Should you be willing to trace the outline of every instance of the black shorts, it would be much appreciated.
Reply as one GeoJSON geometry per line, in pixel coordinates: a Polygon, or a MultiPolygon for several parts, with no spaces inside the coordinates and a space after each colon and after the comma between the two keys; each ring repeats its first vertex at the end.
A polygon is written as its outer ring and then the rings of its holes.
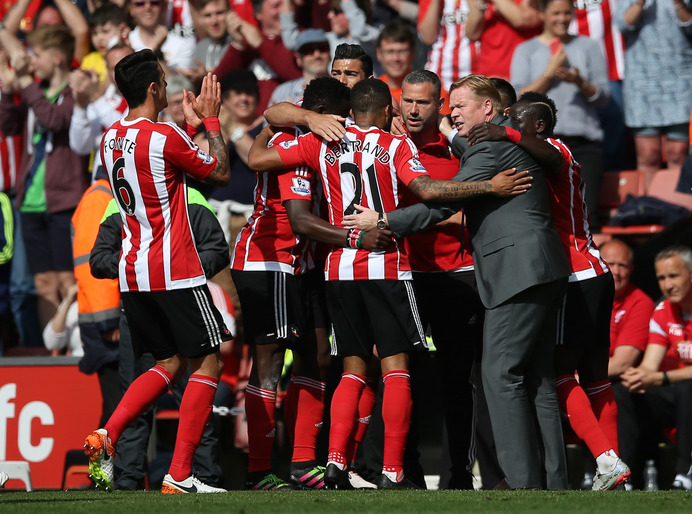
{"type": "Polygon", "coordinates": [[[333,327],[332,354],[340,356],[370,356],[375,345],[381,358],[415,350],[427,350],[427,345],[416,302],[412,281],[388,280],[357,280],[353,281],[326,281],[327,304],[333,327]]]}
{"type": "Polygon", "coordinates": [[[322,262],[317,267],[300,276],[308,304],[308,309],[311,325],[313,328],[320,328],[329,329],[331,325],[327,309],[325,285],[324,272],[324,266],[322,262]]]}
{"type": "Polygon", "coordinates": [[[305,307],[306,303],[299,277],[287,273],[271,271],[248,271],[230,270],[236,288],[242,309],[242,320],[246,341],[250,344],[261,345],[281,342],[289,347],[299,340],[308,325],[308,315],[305,307]]]}
{"type": "Polygon", "coordinates": [[[28,264],[32,274],[50,271],[73,271],[72,239],[71,230],[71,219],[74,213],[74,209],[53,213],[20,213],[22,238],[25,244],[28,264]]]}
{"type": "Polygon", "coordinates": [[[122,305],[130,328],[133,349],[137,358],[148,352],[152,354],[156,360],[163,360],[178,354],[183,357],[190,358],[203,357],[218,351],[220,343],[232,339],[232,335],[225,325],[222,316],[214,305],[208,289],[206,285],[196,287],[176,290],[145,292],[121,292],[122,305]]]}
{"type": "Polygon", "coordinates": [[[571,347],[586,348],[610,348],[610,327],[612,307],[614,295],[614,284],[612,274],[607,273],[593,278],[568,283],[567,291],[558,312],[557,344],[571,347]]]}

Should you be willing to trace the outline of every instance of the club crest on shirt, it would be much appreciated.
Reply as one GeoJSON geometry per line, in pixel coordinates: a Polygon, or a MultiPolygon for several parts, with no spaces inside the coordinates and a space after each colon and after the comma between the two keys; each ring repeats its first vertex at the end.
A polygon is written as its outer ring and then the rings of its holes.
{"type": "Polygon", "coordinates": [[[423,173],[427,172],[426,168],[423,165],[419,160],[415,158],[412,158],[408,160],[408,161],[411,171],[418,173],[423,173]]]}
{"type": "Polygon", "coordinates": [[[614,319],[614,323],[616,324],[620,323],[620,322],[625,314],[626,314],[626,310],[620,310],[616,312],[614,319]]]}
{"type": "Polygon", "coordinates": [[[204,164],[209,164],[213,161],[213,157],[207,153],[201,150],[197,150],[197,158],[202,160],[204,164]]]}
{"type": "Polygon", "coordinates": [[[299,196],[311,196],[311,192],[310,185],[309,181],[301,177],[293,177],[292,182],[291,191],[295,194],[299,196]]]}
{"type": "Polygon", "coordinates": [[[278,144],[283,148],[286,149],[292,148],[291,147],[296,145],[299,143],[298,140],[294,139],[294,140],[285,141],[278,144]]]}
{"type": "Polygon", "coordinates": [[[668,332],[671,336],[680,337],[684,336],[684,329],[683,325],[676,323],[669,322],[668,325],[668,332]]]}

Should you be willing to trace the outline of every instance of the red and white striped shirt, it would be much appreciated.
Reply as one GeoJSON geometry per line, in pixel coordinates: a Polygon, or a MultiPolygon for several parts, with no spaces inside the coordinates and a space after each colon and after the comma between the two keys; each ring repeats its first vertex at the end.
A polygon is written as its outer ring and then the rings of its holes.
{"type": "MultiPolygon", "coordinates": [[[[339,143],[329,143],[312,134],[303,135],[296,141],[285,142],[276,146],[283,163],[288,167],[304,164],[319,172],[328,206],[329,222],[341,227],[344,215],[355,212],[354,204],[360,204],[380,212],[392,211],[399,205],[400,183],[408,185],[413,179],[428,172],[419,161],[416,147],[409,138],[392,134],[375,127],[364,129],[355,126],[347,127],[344,138],[339,143]]],[[[373,252],[348,248],[332,248],[326,263],[325,276],[327,280],[411,279],[410,266],[403,246],[396,242],[384,252],[373,252]]]]}
{"type": "MultiPolygon", "coordinates": [[[[312,196],[312,172],[304,165],[279,173],[268,172],[257,173],[255,191],[254,210],[247,223],[238,234],[231,259],[231,269],[246,271],[276,271],[292,274],[300,274],[314,267],[310,245],[307,238],[303,238],[293,233],[283,201],[294,199],[310,200],[312,196]]],[[[267,146],[271,147],[289,141],[296,141],[301,132],[292,128],[275,135],[267,146]]]]}
{"type": "Polygon", "coordinates": [[[598,42],[603,52],[609,71],[609,80],[622,80],[624,76],[624,53],[625,49],[623,37],[613,20],[616,9],[617,0],[574,0],[575,15],[569,27],[570,34],[588,37],[598,42]]]}
{"type": "Polygon", "coordinates": [[[201,180],[205,179],[215,167],[216,158],[200,150],[183,131],[171,123],[155,123],[142,117],[132,121],[120,120],[112,125],[104,134],[101,147],[101,156],[123,219],[123,239],[119,265],[120,290],[124,292],[141,291],[157,291],[188,288],[204,285],[206,280],[196,248],[188,214],[185,173],[201,180]]]}
{"type": "Polygon", "coordinates": [[[13,136],[5,136],[0,132],[0,192],[11,194],[14,192],[22,158],[22,147],[23,137],[21,133],[13,136]]]}
{"type": "MultiPolygon", "coordinates": [[[[476,66],[480,48],[480,42],[472,42],[465,36],[465,24],[469,14],[468,0],[444,0],[440,7],[440,26],[438,36],[430,50],[425,68],[437,74],[440,78],[445,88],[449,89],[450,85],[461,77],[476,72],[476,66]]],[[[419,24],[428,11],[430,4],[430,0],[420,0],[419,5],[419,13],[418,20],[419,24]]]]}
{"type": "Polygon", "coordinates": [[[546,140],[562,154],[564,163],[563,168],[559,174],[547,174],[548,184],[551,192],[550,197],[551,213],[554,224],[568,257],[572,273],[569,278],[570,282],[583,280],[607,273],[609,269],[598,248],[593,241],[589,226],[589,215],[587,206],[583,199],[583,191],[584,185],[580,176],[581,165],[574,159],[568,147],[561,140],[550,138],[546,140]]]}

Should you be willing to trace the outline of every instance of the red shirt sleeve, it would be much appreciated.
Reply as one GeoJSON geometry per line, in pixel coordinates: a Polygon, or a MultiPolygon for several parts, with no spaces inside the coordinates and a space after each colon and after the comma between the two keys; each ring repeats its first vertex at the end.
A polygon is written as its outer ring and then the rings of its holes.
{"type": "Polygon", "coordinates": [[[393,158],[397,176],[404,185],[408,186],[414,178],[424,175],[429,176],[427,170],[418,158],[418,153],[414,144],[409,138],[405,138],[396,150],[393,158]]]}
{"type": "Polygon", "coordinates": [[[322,143],[322,139],[311,133],[309,134],[301,135],[297,140],[295,139],[278,143],[274,146],[277,150],[282,161],[286,168],[293,168],[304,165],[314,169],[319,169],[319,163],[320,147],[322,143]]]}
{"type": "MultiPolygon", "coordinates": [[[[300,166],[276,174],[276,178],[279,190],[280,196],[282,202],[290,200],[312,200],[312,184],[311,186],[312,170],[306,166],[300,166]]],[[[296,140],[295,134],[284,132],[280,132],[268,143],[268,147],[273,147],[281,143],[296,140]]]]}
{"type": "Polygon", "coordinates": [[[175,168],[183,170],[188,174],[202,181],[212,172],[216,165],[217,159],[206,152],[202,151],[181,129],[169,125],[170,130],[167,136],[164,158],[175,168]]]}

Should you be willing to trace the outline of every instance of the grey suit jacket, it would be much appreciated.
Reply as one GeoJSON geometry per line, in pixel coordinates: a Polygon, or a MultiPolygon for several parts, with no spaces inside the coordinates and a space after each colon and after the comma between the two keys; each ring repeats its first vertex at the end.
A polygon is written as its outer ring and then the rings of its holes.
{"type": "MultiPolygon", "coordinates": [[[[532,187],[528,192],[517,196],[503,198],[489,195],[451,205],[418,204],[388,213],[389,225],[396,234],[405,235],[418,231],[451,215],[463,206],[471,239],[479,293],[486,308],[495,307],[527,288],[569,276],[569,265],[551,218],[547,182],[543,171],[537,163],[516,145],[510,142],[484,142],[467,148],[462,156],[460,171],[452,180],[467,181],[489,180],[500,171],[515,167],[518,171],[529,170],[533,178],[532,187]]],[[[498,115],[491,122],[499,125],[517,127],[509,117],[498,115]]]]}

